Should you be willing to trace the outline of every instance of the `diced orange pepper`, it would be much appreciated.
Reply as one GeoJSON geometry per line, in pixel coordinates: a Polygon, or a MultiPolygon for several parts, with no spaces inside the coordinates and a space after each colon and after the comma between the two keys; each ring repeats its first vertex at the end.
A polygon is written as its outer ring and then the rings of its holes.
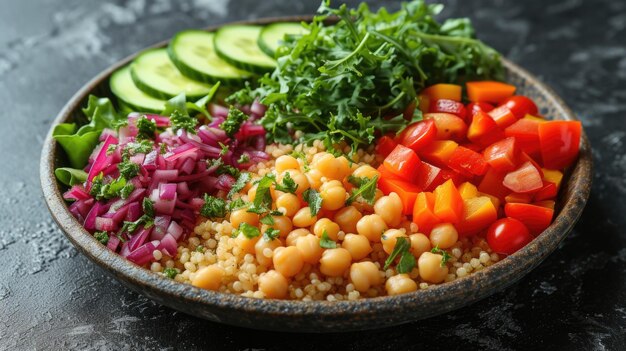
{"type": "Polygon", "coordinates": [[[420,156],[439,167],[445,167],[450,159],[452,155],[458,146],[456,142],[449,140],[435,140],[421,150],[420,149],[419,156],[420,156]]]}
{"type": "Polygon", "coordinates": [[[556,185],[557,189],[560,188],[561,183],[564,175],[561,171],[557,170],[551,170],[543,168],[542,167],[543,177],[544,181],[552,183],[556,185]]]}
{"type": "Polygon", "coordinates": [[[477,196],[485,196],[489,198],[496,209],[497,211],[500,207],[501,200],[496,197],[492,195],[484,193],[478,192],[477,196]]]}
{"type": "Polygon", "coordinates": [[[412,213],[414,205],[415,204],[417,195],[421,192],[421,189],[415,185],[399,179],[393,179],[382,177],[378,180],[378,188],[386,195],[390,194],[391,192],[395,192],[400,198],[402,202],[403,206],[403,214],[407,215],[412,213]]]}
{"type": "Polygon", "coordinates": [[[415,203],[413,210],[413,222],[417,224],[418,228],[418,231],[424,234],[429,235],[432,228],[441,221],[434,213],[435,197],[433,193],[429,192],[422,192],[417,195],[415,203]]]}
{"type": "Polygon", "coordinates": [[[510,193],[512,194],[508,194],[505,198],[505,202],[508,203],[530,203],[533,198],[534,197],[530,194],[526,193],[510,193]]]}
{"type": "Polygon", "coordinates": [[[426,95],[430,98],[430,101],[433,101],[441,99],[446,99],[453,100],[459,102],[461,101],[462,92],[462,88],[460,85],[450,84],[436,84],[424,89],[422,93],[426,95]]]}
{"type": "Polygon", "coordinates": [[[458,188],[459,193],[460,195],[464,200],[476,197],[478,196],[478,192],[477,187],[473,184],[469,182],[463,182],[458,188]]]}
{"type": "Polygon", "coordinates": [[[468,99],[473,102],[483,102],[500,103],[504,101],[515,93],[516,87],[512,85],[495,81],[476,81],[472,82],[467,82],[466,84],[468,99]]]}
{"type": "Polygon", "coordinates": [[[452,180],[449,180],[439,186],[434,191],[435,201],[434,214],[444,222],[457,223],[461,220],[463,213],[463,200],[460,195],[452,180]]]}
{"type": "Polygon", "coordinates": [[[504,199],[511,191],[503,185],[503,181],[506,174],[505,172],[499,172],[492,168],[490,168],[487,172],[478,186],[478,190],[483,193],[495,196],[501,201],[505,200],[504,199]]]}
{"type": "Polygon", "coordinates": [[[463,215],[461,221],[456,226],[457,229],[460,235],[470,235],[477,234],[497,220],[497,210],[491,201],[489,197],[483,196],[463,200],[463,215]]]}

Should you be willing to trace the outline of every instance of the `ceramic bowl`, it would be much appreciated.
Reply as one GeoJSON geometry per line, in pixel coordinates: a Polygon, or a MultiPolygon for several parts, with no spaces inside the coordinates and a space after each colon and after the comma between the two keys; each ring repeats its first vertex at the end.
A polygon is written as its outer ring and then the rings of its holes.
{"type": "MultiPolygon", "coordinates": [[[[463,278],[404,295],[363,299],[358,301],[312,302],[255,299],[205,290],[176,282],[134,264],[107,249],[92,237],[70,213],[62,195],[65,188],[55,180],[54,169],[65,164],[65,159],[59,146],[51,136],[52,128],[43,145],[40,167],[41,181],[46,203],[54,219],[74,246],[96,264],[131,289],[161,304],[192,315],[221,323],[259,329],[282,331],[307,332],[344,331],[378,328],[405,323],[449,312],[475,302],[507,287],[517,281],[538,265],[565,239],[582,213],[590,192],[592,177],[592,161],[590,145],[583,131],[579,161],[568,171],[557,201],[557,215],[551,226],[524,248],[496,264],[463,278]]],[[[543,115],[560,120],[576,120],[574,114],[554,92],[526,71],[504,58],[508,81],[518,87],[518,93],[529,96],[537,103],[543,115]]],[[[89,94],[112,97],[107,82],[112,72],[131,61],[136,55],[132,55],[103,71],[78,91],[69,101],[56,118],[52,126],[73,120],[79,116],[89,94]]],[[[309,17],[265,19],[246,23],[263,24],[280,21],[310,20],[309,17]]],[[[153,47],[165,46],[168,42],[162,42],[153,47]]]]}

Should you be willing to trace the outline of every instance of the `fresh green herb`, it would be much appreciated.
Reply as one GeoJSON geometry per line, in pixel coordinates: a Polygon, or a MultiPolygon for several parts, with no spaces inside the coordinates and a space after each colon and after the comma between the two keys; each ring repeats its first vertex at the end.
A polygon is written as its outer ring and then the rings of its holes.
{"type": "Polygon", "coordinates": [[[228,210],[232,212],[232,211],[243,207],[247,205],[246,204],[241,198],[236,198],[238,199],[233,200],[228,203],[228,210]]]}
{"type": "Polygon", "coordinates": [[[117,149],[118,148],[118,144],[109,144],[109,146],[107,148],[106,155],[109,156],[113,154],[117,149]]]}
{"type": "Polygon", "coordinates": [[[146,139],[153,139],[155,135],[156,129],[156,124],[153,120],[149,120],[145,115],[137,119],[136,125],[138,130],[137,138],[146,139]]]}
{"type": "Polygon", "coordinates": [[[240,174],[240,170],[235,167],[230,165],[221,164],[217,169],[216,171],[217,175],[228,174],[234,177],[234,178],[238,178],[240,174]]]}
{"type": "Polygon", "coordinates": [[[276,229],[272,228],[268,228],[264,233],[263,235],[263,239],[267,241],[271,241],[279,237],[280,231],[276,229]]]}
{"type": "MultiPolygon", "coordinates": [[[[124,220],[123,225],[119,233],[127,232],[131,234],[134,233],[142,224],[146,228],[151,228],[154,224],[154,215],[155,217],[154,203],[148,198],[144,198],[142,202],[142,209],[144,213],[140,218],[133,222],[125,221],[124,220]]],[[[119,235],[117,236],[121,239],[119,235]]]]}
{"type": "Polygon", "coordinates": [[[240,130],[241,125],[250,117],[235,107],[231,105],[226,119],[226,120],[220,124],[220,128],[226,132],[228,136],[232,137],[240,130]]]}
{"type": "Polygon", "coordinates": [[[337,247],[337,243],[331,239],[330,238],[326,230],[324,230],[319,243],[320,247],[328,249],[333,249],[337,247]]]}
{"type": "Polygon", "coordinates": [[[167,277],[171,279],[174,279],[178,273],[178,270],[174,268],[166,268],[163,270],[163,274],[167,277]]]}
{"type": "Polygon", "coordinates": [[[246,172],[242,172],[239,176],[236,181],[231,188],[231,189],[228,194],[229,199],[230,198],[235,194],[242,190],[250,180],[250,174],[246,172]]]}
{"type": "Polygon", "coordinates": [[[122,153],[123,158],[141,153],[148,153],[152,150],[154,146],[152,141],[146,139],[134,142],[127,143],[122,153]]]}
{"type": "Polygon", "coordinates": [[[205,194],[204,199],[205,202],[202,207],[200,213],[203,217],[211,219],[220,218],[224,218],[226,215],[226,203],[223,199],[205,194]]]}
{"type": "Polygon", "coordinates": [[[260,223],[268,225],[274,225],[275,223],[274,219],[272,215],[266,215],[260,219],[260,223]]]}
{"type": "Polygon", "coordinates": [[[189,133],[196,133],[195,128],[198,123],[197,119],[181,112],[179,110],[175,110],[170,116],[170,120],[172,131],[176,132],[181,129],[186,131],[189,133]]]}
{"type": "Polygon", "coordinates": [[[405,273],[409,272],[414,268],[415,264],[415,260],[413,256],[410,252],[410,243],[408,239],[404,237],[398,237],[393,250],[386,260],[384,266],[384,270],[388,269],[391,264],[395,261],[397,257],[400,257],[400,262],[396,268],[399,273],[405,273]]]}
{"type": "Polygon", "coordinates": [[[238,164],[246,164],[250,162],[250,158],[249,155],[244,153],[244,154],[241,155],[237,161],[238,164]]]}
{"type": "Polygon", "coordinates": [[[258,228],[247,223],[243,222],[239,225],[238,231],[243,234],[246,238],[251,239],[252,239],[259,236],[260,232],[258,228]]]}
{"type": "Polygon", "coordinates": [[[133,184],[131,183],[126,183],[119,191],[119,195],[121,199],[127,199],[134,190],[135,188],[133,184]]]}
{"type": "MultiPolygon", "coordinates": [[[[503,79],[503,67],[498,53],[475,38],[474,30],[467,19],[451,19],[439,24],[434,18],[442,9],[442,5],[428,4],[421,0],[403,3],[401,11],[390,13],[383,8],[373,13],[364,3],[356,9],[348,9],[345,4],[336,9],[329,6],[330,1],[323,1],[312,23],[304,25],[309,32],[301,36],[287,37],[279,51],[282,55],[275,71],[260,78],[256,89],[244,88],[231,98],[249,101],[257,98],[269,108],[261,122],[267,130],[270,141],[293,143],[293,130],[304,132],[302,141],[323,140],[329,146],[345,141],[355,150],[358,145],[370,145],[375,135],[397,130],[410,122],[401,116],[416,99],[417,92],[429,85],[444,82],[460,84],[468,80],[503,79]],[[326,25],[325,20],[331,16],[340,19],[336,24],[326,25]]],[[[419,120],[421,116],[419,108],[406,112],[412,121],[419,120]]]]}
{"type": "Polygon", "coordinates": [[[306,190],[302,193],[304,200],[308,205],[310,209],[310,210],[312,216],[318,215],[317,214],[321,208],[322,202],[323,201],[319,192],[312,188],[310,188],[306,190]]]}
{"type": "Polygon", "coordinates": [[[252,104],[254,100],[252,92],[249,81],[246,81],[244,88],[234,93],[226,98],[225,102],[231,104],[236,104],[245,105],[252,104]]]}
{"type": "Polygon", "coordinates": [[[223,156],[227,154],[229,150],[229,149],[228,145],[221,143],[223,142],[218,142],[219,145],[221,149],[220,154],[220,156],[223,156]]]}
{"type": "Polygon", "coordinates": [[[276,182],[275,186],[276,190],[277,190],[289,193],[295,193],[298,187],[298,185],[291,177],[290,172],[286,172],[282,180],[282,184],[278,184],[278,182],[276,182]]]}
{"type": "Polygon", "coordinates": [[[269,214],[273,216],[284,216],[284,215],[281,211],[275,210],[271,210],[269,214]]]}
{"type": "Polygon", "coordinates": [[[117,165],[120,175],[126,179],[129,180],[136,176],[138,173],[140,169],[139,165],[129,160],[124,160],[117,165]]]}
{"type": "Polygon", "coordinates": [[[260,214],[270,211],[272,202],[272,199],[270,189],[272,184],[274,184],[275,180],[274,176],[272,174],[268,174],[261,178],[257,184],[256,192],[254,200],[252,206],[249,207],[247,211],[255,213],[260,214]]]}
{"type": "Polygon", "coordinates": [[[204,253],[205,251],[205,250],[204,246],[200,245],[198,245],[195,250],[197,252],[204,253]]]}
{"type": "Polygon", "coordinates": [[[128,126],[128,119],[119,119],[121,120],[117,120],[112,124],[112,128],[118,131],[122,128],[128,126]]]}
{"type": "MultiPolygon", "coordinates": [[[[104,183],[104,178],[102,173],[93,178],[90,193],[97,201],[114,198],[122,195],[123,194],[129,194],[127,185],[127,181],[122,177],[112,180],[108,183],[104,183]]],[[[132,192],[132,189],[129,190],[132,192]]]]}
{"type": "Polygon", "coordinates": [[[162,155],[167,153],[169,151],[167,150],[168,146],[164,143],[162,143],[161,142],[160,147],[159,153],[162,155]]]}
{"type": "Polygon", "coordinates": [[[350,176],[349,181],[359,188],[354,190],[353,190],[350,196],[346,201],[346,204],[349,205],[356,200],[359,196],[365,200],[369,204],[373,204],[374,202],[377,186],[378,174],[371,179],[364,177],[361,178],[357,177],[350,176]]]}
{"type": "Polygon", "coordinates": [[[440,265],[443,268],[451,257],[451,255],[446,251],[442,249],[438,248],[438,246],[432,248],[431,252],[434,253],[442,255],[442,257],[440,265]]]}
{"type": "Polygon", "coordinates": [[[107,232],[105,231],[96,231],[94,234],[94,238],[99,241],[102,245],[107,245],[109,240],[109,236],[107,232]]]}
{"type": "Polygon", "coordinates": [[[294,158],[299,159],[303,161],[303,168],[305,172],[308,172],[310,170],[310,166],[309,166],[307,157],[305,153],[301,151],[294,150],[291,154],[294,158]]]}
{"type": "Polygon", "coordinates": [[[146,215],[150,217],[155,217],[154,202],[152,201],[148,198],[144,198],[142,201],[142,209],[144,213],[144,215],[146,215]]]}

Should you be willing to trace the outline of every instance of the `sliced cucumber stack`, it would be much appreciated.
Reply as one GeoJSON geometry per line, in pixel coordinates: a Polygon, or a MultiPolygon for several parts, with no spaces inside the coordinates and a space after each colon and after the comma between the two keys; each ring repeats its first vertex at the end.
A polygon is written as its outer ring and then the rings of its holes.
{"type": "Polygon", "coordinates": [[[213,41],[216,34],[198,30],[190,30],[178,33],[172,40],[168,47],[168,53],[170,58],[176,67],[187,77],[206,83],[215,83],[219,81],[223,84],[232,85],[239,83],[250,78],[252,73],[236,68],[220,58],[215,52],[213,41]]]}
{"type": "Polygon", "coordinates": [[[221,27],[216,33],[214,40],[215,50],[218,56],[227,62],[240,69],[260,74],[272,71],[276,66],[276,61],[263,52],[257,44],[257,40],[263,27],[252,25],[229,25],[221,27]]]}
{"type": "Polygon", "coordinates": [[[137,56],[130,66],[132,79],[138,88],[150,95],[156,98],[165,99],[169,99],[179,94],[184,92],[188,98],[199,98],[207,94],[211,90],[211,85],[193,80],[183,75],[171,61],[166,48],[148,50],[137,56]]]}
{"type": "Polygon", "coordinates": [[[158,99],[146,94],[135,85],[132,79],[129,66],[125,66],[112,74],[109,81],[110,88],[112,92],[119,100],[124,105],[128,106],[128,108],[136,112],[148,112],[157,113],[161,112],[164,108],[166,101],[158,99]]]}
{"type": "Polygon", "coordinates": [[[260,49],[265,53],[271,57],[276,57],[276,52],[278,48],[282,43],[286,35],[299,35],[306,34],[308,31],[303,27],[301,23],[286,22],[284,23],[275,23],[265,26],[261,31],[258,38],[257,43],[260,49]]]}

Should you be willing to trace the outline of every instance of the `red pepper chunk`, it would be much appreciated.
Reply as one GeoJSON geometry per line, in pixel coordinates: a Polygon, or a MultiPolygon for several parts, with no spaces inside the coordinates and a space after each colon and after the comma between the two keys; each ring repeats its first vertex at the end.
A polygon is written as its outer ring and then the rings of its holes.
{"type": "Polygon", "coordinates": [[[529,114],[534,116],[538,114],[538,109],[535,103],[528,97],[519,95],[515,95],[507,99],[502,105],[506,106],[513,114],[518,120],[529,114]]]}
{"type": "Polygon", "coordinates": [[[493,144],[487,147],[483,152],[485,161],[492,167],[499,171],[510,171],[516,168],[518,152],[516,145],[516,141],[514,137],[509,137],[493,144]]]}
{"type": "Polygon", "coordinates": [[[400,133],[396,139],[397,143],[401,144],[417,152],[435,140],[437,135],[437,130],[435,125],[435,121],[431,119],[416,122],[408,126],[400,133]]]}
{"type": "Polygon", "coordinates": [[[385,135],[380,138],[377,143],[376,148],[376,153],[384,157],[388,156],[393,150],[397,145],[397,144],[391,136],[385,135]]]}
{"type": "Polygon", "coordinates": [[[536,236],[545,230],[550,225],[554,213],[553,209],[548,208],[531,204],[513,203],[507,203],[504,208],[506,216],[517,219],[527,227],[532,235],[536,236]]]}
{"type": "Polygon", "coordinates": [[[470,125],[467,132],[467,138],[473,143],[483,146],[489,145],[503,138],[504,134],[502,130],[497,125],[493,119],[485,112],[479,111],[474,114],[470,125]]]}
{"type": "Polygon", "coordinates": [[[385,159],[383,163],[387,170],[406,181],[413,182],[418,173],[421,163],[419,158],[413,150],[402,145],[397,145],[389,155],[385,159]]]}
{"type": "Polygon", "coordinates": [[[441,99],[434,101],[430,106],[430,113],[449,113],[455,115],[461,119],[466,120],[467,112],[466,108],[462,103],[455,101],[447,99],[441,99]]]}
{"type": "Polygon", "coordinates": [[[576,159],[579,152],[581,131],[582,127],[580,122],[576,121],[551,121],[543,123],[539,123],[538,130],[542,158],[544,167],[551,169],[562,169],[571,165],[576,159]]]}
{"type": "Polygon", "coordinates": [[[468,173],[474,175],[482,175],[487,172],[489,165],[486,163],[481,154],[462,146],[458,146],[454,151],[447,165],[452,169],[460,173],[468,173]]]}

